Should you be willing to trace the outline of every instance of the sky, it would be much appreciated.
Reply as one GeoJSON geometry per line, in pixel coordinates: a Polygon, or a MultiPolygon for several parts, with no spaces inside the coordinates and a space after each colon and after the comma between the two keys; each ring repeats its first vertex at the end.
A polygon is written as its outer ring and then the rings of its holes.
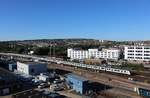
{"type": "Polygon", "coordinates": [[[45,39],[66,38],[91,38],[95,39],[116,40],[150,40],[150,0],[0,0],[0,40],[14,40],[37,39],[45,39]]]}

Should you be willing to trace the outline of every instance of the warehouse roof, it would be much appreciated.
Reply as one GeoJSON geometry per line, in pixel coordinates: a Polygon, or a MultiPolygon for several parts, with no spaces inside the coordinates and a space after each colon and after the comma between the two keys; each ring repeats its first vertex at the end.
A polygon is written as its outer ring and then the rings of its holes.
{"type": "Polygon", "coordinates": [[[18,62],[21,63],[33,65],[41,64],[45,64],[47,63],[35,62],[29,61],[26,61],[22,62],[18,62]]]}
{"type": "Polygon", "coordinates": [[[85,78],[74,74],[67,74],[67,77],[73,78],[78,80],[81,81],[87,81],[89,80],[85,78]]]}

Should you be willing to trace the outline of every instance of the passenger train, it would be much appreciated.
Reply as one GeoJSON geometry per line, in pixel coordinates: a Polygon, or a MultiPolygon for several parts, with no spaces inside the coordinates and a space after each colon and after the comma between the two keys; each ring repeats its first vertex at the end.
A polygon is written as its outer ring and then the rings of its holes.
{"type": "Polygon", "coordinates": [[[90,65],[78,63],[70,62],[66,61],[54,60],[49,60],[47,61],[58,63],[56,64],[61,64],[70,65],[75,67],[79,67],[84,68],[91,69],[99,71],[103,71],[116,73],[121,74],[127,75],[131,75],[131,72],[128,70],[113,68],[105,66],[95,65],[90,65]]]}
{"type": "Polygon", "coordinates": [[[131,72],[128,70],[113,68],[105,66],[91,65],[84,64],[71,62],[54,59],[51,59],[38,57],[26,55],[16,54],[9,53],[5,54],[6,53],[0,53],[2,55],[8,55],[22,57],[36,59],[40,61],[40,60],[48,62],[53,62],[59,64],[71,65],[71,66],[84,68],[91,69],[99,71],[103,71],[116,73],[121,74],[127,75],[131,75],[131,72]]]}

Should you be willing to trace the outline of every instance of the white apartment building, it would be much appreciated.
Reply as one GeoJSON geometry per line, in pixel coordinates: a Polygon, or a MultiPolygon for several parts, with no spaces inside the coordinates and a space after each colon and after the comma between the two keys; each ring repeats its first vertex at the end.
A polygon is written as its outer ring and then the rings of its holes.
{"type": "Polygon", "coordinates": [[[120,50],[118,49],[102,49],[102,51],[97,50],[99,49],[95,49],[81,50],[71,49],[73,48],[67,50],[67,56],[70,57],[71,60],[76,59],[83,60],[81,59],[94,58],[98,58],[111,59],[118,60],[120,55],[120,50]]]}
{"type": "Polygon", "coordinates": [[[130,60],[145,61],[150,61],[150,46],[125,46],[124,49],[124,59],[126,60],[130,60]]]}

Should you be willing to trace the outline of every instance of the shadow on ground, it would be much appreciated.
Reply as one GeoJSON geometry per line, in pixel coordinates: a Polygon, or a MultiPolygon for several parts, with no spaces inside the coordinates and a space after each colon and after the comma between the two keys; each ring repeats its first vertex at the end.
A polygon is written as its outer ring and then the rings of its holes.
{"type": "Polygon", "coordinates": [[[72,72],[68,71],[67,71],[59,69],[50,69],[47,71],[51,72],[55,72],[56,74],[63,75],[70,73],[72,72]]]}
{"type": "Polygon", "coordinates": [[[96,82],[90,82],[89,85],[90,90],[94,91],[95,92],[100,92],[106,90],[111,89],[113,88],[107,85],[96,82]]]}

